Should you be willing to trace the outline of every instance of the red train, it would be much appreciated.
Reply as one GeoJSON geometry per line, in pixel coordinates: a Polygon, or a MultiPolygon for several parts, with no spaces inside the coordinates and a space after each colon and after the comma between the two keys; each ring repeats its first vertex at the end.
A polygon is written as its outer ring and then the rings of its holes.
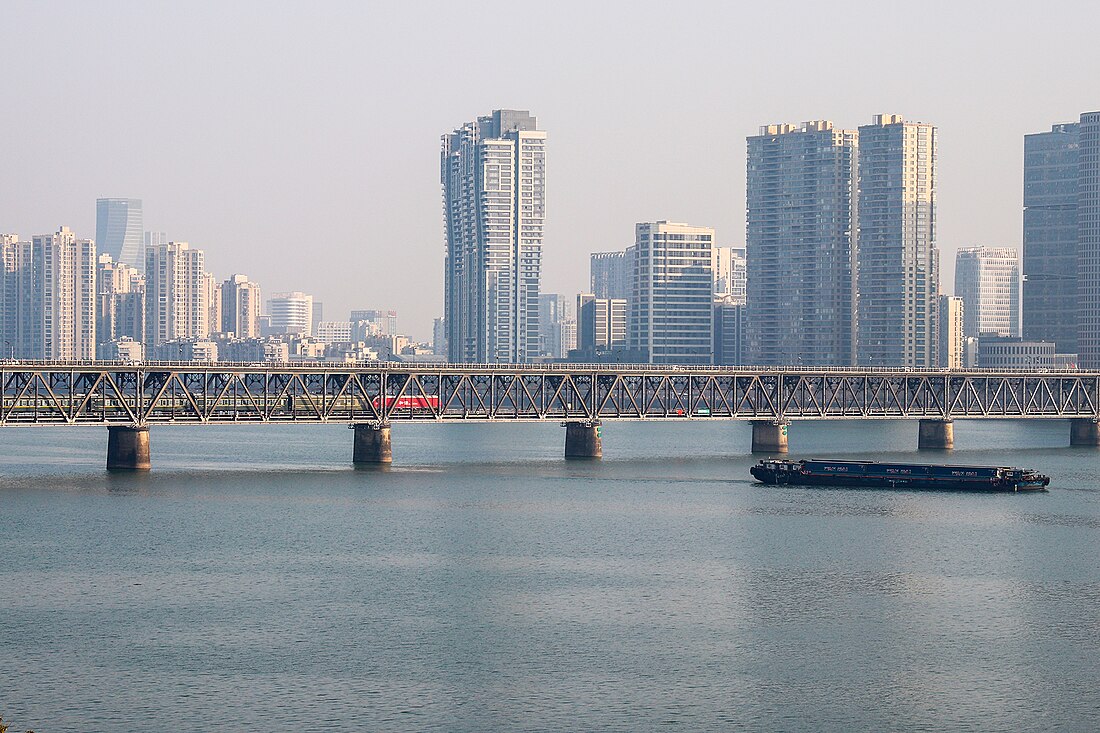
{"type": "Polygon", "coordinates": [[[384,404],[386,410],[407,410],[420,411],[439,410],[439,398],[436,394],[426,396],[403,396],[397,397],[387,396],[383,397],[379,396],[374,397],[372,401],[373,407],[377,410],[382,410],[384,404]]]}

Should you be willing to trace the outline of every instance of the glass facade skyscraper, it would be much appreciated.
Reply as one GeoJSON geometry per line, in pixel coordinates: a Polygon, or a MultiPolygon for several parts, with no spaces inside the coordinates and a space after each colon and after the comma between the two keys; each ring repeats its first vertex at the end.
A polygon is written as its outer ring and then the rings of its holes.
{"type": "Polygon", "coordinates": [[[101,198],[96,200],[96,241],[97,251],[102,254],[109,254],[114,262],[120,262],[140,270],[145,267],[145,244],[143,222],[142,200],[136,199],[113,198],[101,198]]]}
{"type": "Polygon", "coordinates": [[[1078,203],[1079,123],[1053,125],[1049,132],[1026,135],[1024,139],[1023,244],[1023,338],[1030,341],[1053,341],[1060,353],[1077,353],[1078,203]]]}

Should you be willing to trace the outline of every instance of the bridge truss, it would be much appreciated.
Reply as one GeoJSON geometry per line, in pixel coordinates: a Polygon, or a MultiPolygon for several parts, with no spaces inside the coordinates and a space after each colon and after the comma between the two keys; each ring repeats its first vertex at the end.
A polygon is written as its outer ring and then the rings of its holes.
{"type": "Polygon", "coordinates": [[[875,370],[825,370],[759,371],[732,368],[505,366],[379,364],[340,366],[141,364],[0,364],[0,425],[116,425],[363,422],[482,420],[541,421],[585,421],[635,419],[739,419],[768,420],[900,418],[1097,418],[1100,414],[1100,374],[1076,372],[1046,373],[914,372],[875,370]]]}

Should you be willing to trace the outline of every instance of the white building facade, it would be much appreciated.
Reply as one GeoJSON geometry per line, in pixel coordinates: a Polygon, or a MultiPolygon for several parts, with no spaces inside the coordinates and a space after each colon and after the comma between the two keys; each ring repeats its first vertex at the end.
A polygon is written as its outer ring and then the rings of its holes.
{"type": "Polygon", "coordinates": [[[449,359],[454,362],[524,362],[538,357],[540,350],[539,305],[545,198],[546,133],[537,129],[537,120],[526,111],[497,110],[442,136],[441,169],[447,249],[445,272],[445,316],[449,359]]]}
{"type": "Polygon", "coordinates": [[[636,224],[636,242],[632,253],[634,270],[632,296],[628,310],[628,343],[630,348],[638,351],[649,364],[710,364],[712,359],[713,289],[712,254],[714,235],[712,228],[665,221],[636,224]]]}
{"type": "Polygon", "coordinates": [[[995,247],[972,247],[959,250],[956,256],[954,293],[964,301],[964,336],[977,337],[988,334],[1006,337],[1016,337],[1021,335],[1021,279],[1019,253],[1015,248],[995,247]]]}

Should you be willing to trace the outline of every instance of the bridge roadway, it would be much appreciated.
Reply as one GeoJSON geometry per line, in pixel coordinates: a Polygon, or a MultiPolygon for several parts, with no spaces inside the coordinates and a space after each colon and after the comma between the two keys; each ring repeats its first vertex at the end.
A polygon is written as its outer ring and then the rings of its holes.
{"type": "Polygon", "coordinates": [[[353,456],[355,463],[390,462],[390,425],[402,421],[556,421],[566,426],[566,457],[599,457],[602,452],[600,425],[604,420],[752,420],[754,452],[787,452],[787,426],[791,420],[830,419],[918,419],[920,448],[952,448],[954,419],[1069,419],[1072,445],[1100,445],[1100,372],[907,371],[898,369],[701,367],[656,366],[652,365],[333,363],[278,364],[149,362],[141,363],[0,361],[0,426],[45,425],[102,425],[109,428],[108,468],[145,468],[149,466],[149,426],[169,424],[346,423],[355,430],[353,456]]]}

